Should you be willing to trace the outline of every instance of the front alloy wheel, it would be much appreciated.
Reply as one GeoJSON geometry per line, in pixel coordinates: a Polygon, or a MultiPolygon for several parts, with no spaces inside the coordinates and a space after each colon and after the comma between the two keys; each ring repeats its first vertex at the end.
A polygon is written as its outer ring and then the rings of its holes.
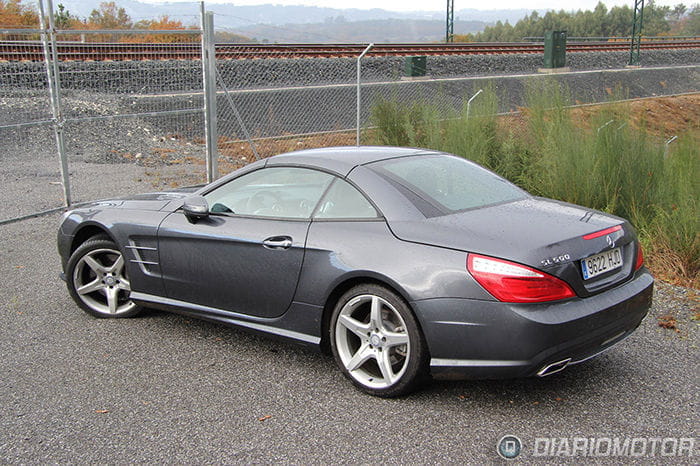
{"type": "Polygon", "coordinates": [[[78,305],[87,312],[97,317],[131,317],[141,310],[129,298],[131,288],[125,267],[124,258],[116,245],[108,239],[98,238],[84,243],[74,252],[69,261],[66,272],[69,292],[78,305]]]}
{"type": "Polygon", "coordinates": [[[407,305],[400,298],[390,291],[377,285],[363,285],[354,288],[343,296],[336,307],[332,320],[331,335],[333,353],[342,371],[359,387],[370,394],[388,397],[402,395],[412,390],[424,372],[427,358],[422,336],[414,317],[407,305]]]}

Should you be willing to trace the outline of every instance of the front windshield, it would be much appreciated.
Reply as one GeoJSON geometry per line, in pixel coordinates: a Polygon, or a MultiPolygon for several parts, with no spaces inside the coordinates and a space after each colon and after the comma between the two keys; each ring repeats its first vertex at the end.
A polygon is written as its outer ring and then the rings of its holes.
{"type": "MultiPolygon", "coordinates": [[[[460,157],[441,154],[431,154],[390,159],[369,164],[368,167],[408,191],[411,198],[417,197],[423,202],[427,202],[444,214],[522,199],[528,196],[526,192],[489,171],[460,157]]],[[[415,200],[411,199],[417,207],[422,208],[415,200]]]]}

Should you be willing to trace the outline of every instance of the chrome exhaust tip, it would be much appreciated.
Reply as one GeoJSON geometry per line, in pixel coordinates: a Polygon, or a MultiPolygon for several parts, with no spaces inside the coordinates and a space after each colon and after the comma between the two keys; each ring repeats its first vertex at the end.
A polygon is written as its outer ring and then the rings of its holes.
{"type": "Polygon", "coordinates": [[[549,364],[545,366],[537,372],[537,377],[544,377],[561,371],[565,369],[571,361],[571,357],[563,360],[549,364]]]}

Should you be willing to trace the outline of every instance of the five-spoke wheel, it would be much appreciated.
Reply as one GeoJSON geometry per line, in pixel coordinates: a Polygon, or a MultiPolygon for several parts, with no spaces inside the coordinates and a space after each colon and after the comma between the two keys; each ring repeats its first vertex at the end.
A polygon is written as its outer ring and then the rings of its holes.
{"type": "Polygon", "coordinates": [[[411,391],[425,371],[427,357],[423,339],[413,314],[402,299],[384,287],[369,284],[355,287],[348,292],[339,300],[332,317],[330,333],[333,353],[342,371],[359,387],[371,394],[382,396],[397,396],[411,391]]]}
{"type": "Polygon", "coordinates": [[[98,317],[127,317],[135,315],[139,310],[138,306],[130,300],[130,294],[131,288],[122,254],[113,242],[103,237],[99,237],[83,243],[72,255],[68,263],[66,274],[69,292],[78,305],[87,312],[98,317]]]}

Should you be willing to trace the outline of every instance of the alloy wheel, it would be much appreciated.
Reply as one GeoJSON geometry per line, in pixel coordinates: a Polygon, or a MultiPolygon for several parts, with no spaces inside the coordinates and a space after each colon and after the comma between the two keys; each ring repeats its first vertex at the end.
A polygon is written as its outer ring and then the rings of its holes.
{"type": "Polygon", "coordinates": [[[72,278],[75,291],[81,301],[94,312],[101,315],[116,317],[131,312],[137,307],[129,298],[131,287],[126,272],[123,255],[117,250],[110,248],[99,248],[87,252],[79,259],[74,268],[72,278]]]}
{"type": "Polygon", "coordinates": [[[406,371],[410,359],[411,344],[405,321],[395,307],[388,301],[380,296],[365,294],[353,298],[344,305],[337,317],[335,329],[335,339],[338,355],[351,377],[364,386],[374,389],[382,389],[390,387],[400,380],[406,371]]]}

